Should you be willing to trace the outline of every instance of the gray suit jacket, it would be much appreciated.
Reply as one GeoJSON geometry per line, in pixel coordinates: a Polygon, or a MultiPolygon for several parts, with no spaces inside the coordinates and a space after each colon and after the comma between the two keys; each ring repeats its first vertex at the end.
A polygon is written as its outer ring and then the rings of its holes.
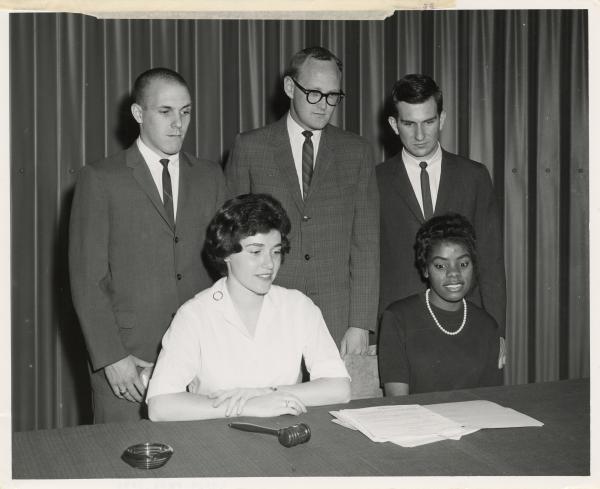
{"type": "Polygon", "coordinates": [[[330,125],[324,128],[319,145],[312,182],[306,200],[303,200],[292,154],[285,117],[270,125],[238,136],[224,172],[232,194],[251,193],[269,193],[281,202],[290,217],[292,228],[290,236],[291,250],[280,270],[276,281],[279,285],[300,290],[307,295],[320,307],[333,338],[339,344],[348,326],[374,330],[376,325],[379,277],[379,201],[372,147],[364,138],[330,125]]]}
{"type": "Polygon", "coordinates": [[[74,304],[85,338],[93,370],[100,369],[131,354],[147,361],[155,361],[162,337],[179,306],[212,283],[202,263],[201,253],[207,225],[226,197],[226,186],[221,169],[217,164],[199,160],[185,153],[180,153],[179,197],[175,228],[169,223],[158,191],[142,155],[135,144],[128,149],[109,158],[82,168],[76,187],[71,214],[69,252],[71,287],[74,304]]]}
{"type": "MultiPolygon", "coordinates": [[[[506,291],[502,235],[499,214],[489,173],[484,165],[443,150],[441,175],[434,215],[456,212],[466,217],[475,228],[479,268],[479,286],[472,290],[469,297],[476,303],[483,306],[499,325],[501,336],[505,336],[506,300],[506,291]]],[[[403,163],[401,152],[377,167],[377,174],[381,203],[381,283],[380,306],[381,312],[393,302],[424,290],[425,286],[415,265],[414,245],[416,234],[424,219],[403,163]]]]}

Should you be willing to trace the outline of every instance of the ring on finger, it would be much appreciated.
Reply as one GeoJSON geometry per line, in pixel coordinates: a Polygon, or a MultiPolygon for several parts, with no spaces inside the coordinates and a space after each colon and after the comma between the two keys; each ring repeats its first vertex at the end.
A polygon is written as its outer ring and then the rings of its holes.
{"type": "Polygon", "coordinates": [[[289,400],[285,400],[285,406],[288,407],[289,407],[290,400],[289,402],[289,400]]]}
{"type": "Polygon", "coordinates": [[[123,395],[127,393],[127,390],[121,390],[119,391],[120,395],[123,395]]]}

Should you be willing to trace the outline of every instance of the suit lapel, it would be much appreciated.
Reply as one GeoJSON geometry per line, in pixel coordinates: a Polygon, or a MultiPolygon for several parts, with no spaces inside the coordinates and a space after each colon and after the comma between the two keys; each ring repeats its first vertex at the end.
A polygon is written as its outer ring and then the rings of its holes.
{"type": "Polygon", "coordinates": [[[404,201],[412,213],[419,223],[424,223],[424,217],[418,202],[413,188],[411,184],[400,152],[395,156],[393,157],[394,163],[392,175],[393,180],[392,185],[393,187],[404,201]]]}
{"type": "Polygon", "coordinates": [[[456,207],[456,201],[462,194],[460,190],[461,182],[456,170],[456,164],[451,155],[443,150],[442,156],[440,180],[434,215],[441,215],[456,207]]]}
{"type": "Polygon", "coordinates": [[[186,210],[192,210],[193,206],[189,199],[190,199],[192,186],[196,185],[198,183],[193,181],[193,175],[191,169],[193,164],[182,150],[179,157],[179,177],[178,198],[176,218],[176,223],[183,227],[187,214],[186,210]]]}
{"type": "Polygon", "coordinates": [[[285,176],[292,197],[295,204],[301,213],[304,206],[297,174],[292,152],[289,135],[287,129],[287,115],[282,118],[273,126],[274,164],[280,168],[280,170],[285,176]]]}
{"type": "Polygon", "coordinates": [[[314,166],[314,171],[308,193],[305,199],[306,202],[315,193],[325,180],[325,176],[330,166],[334,159],[334,156],[331,141],[330,132],[328,131],[329,125],[323,129],[323,130],[319,144],[316,160],[314,166]]]}
{"type": "MultiPolygon", "coordinates": [[[[126,165],[131,168],[134,178],[149,198],[151,202],[160,215],[167,226],[173,231],[173,226],[165,211],[164,206],[155,183],[143,157],[139,151],[135,142],[126,152],[126,165]]],[[[180,175],[181,178],[181,170],[180,175]]]]}

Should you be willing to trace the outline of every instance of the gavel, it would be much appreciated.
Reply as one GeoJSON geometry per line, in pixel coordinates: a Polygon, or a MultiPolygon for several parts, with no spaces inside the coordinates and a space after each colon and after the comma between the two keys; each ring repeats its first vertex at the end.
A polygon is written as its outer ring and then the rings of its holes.
{"type": "Polygon", "coordinates": [[[311,434],[309,426],[303,423],[301,423],[291,426],[285,428],[277,429],[265,427],[248,423],[233,422],[228,424],[229,427],[244,431],[268,434],[277,436],[279,443],[286,447],[292,447],[310,440],[311,434]]]}

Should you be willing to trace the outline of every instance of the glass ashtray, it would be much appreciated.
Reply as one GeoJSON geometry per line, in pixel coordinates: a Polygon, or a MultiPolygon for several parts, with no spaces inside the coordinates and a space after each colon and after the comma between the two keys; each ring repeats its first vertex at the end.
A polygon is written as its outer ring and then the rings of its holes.
{"type": "Polygon", "coordinates": [[[153,469],[161,467],[166,464],[173,454],[173,449],[171,446],[161,443],[141,443],[129,447],[122,453],[122,459],[134,468],[145,469],[153,469]]]}

